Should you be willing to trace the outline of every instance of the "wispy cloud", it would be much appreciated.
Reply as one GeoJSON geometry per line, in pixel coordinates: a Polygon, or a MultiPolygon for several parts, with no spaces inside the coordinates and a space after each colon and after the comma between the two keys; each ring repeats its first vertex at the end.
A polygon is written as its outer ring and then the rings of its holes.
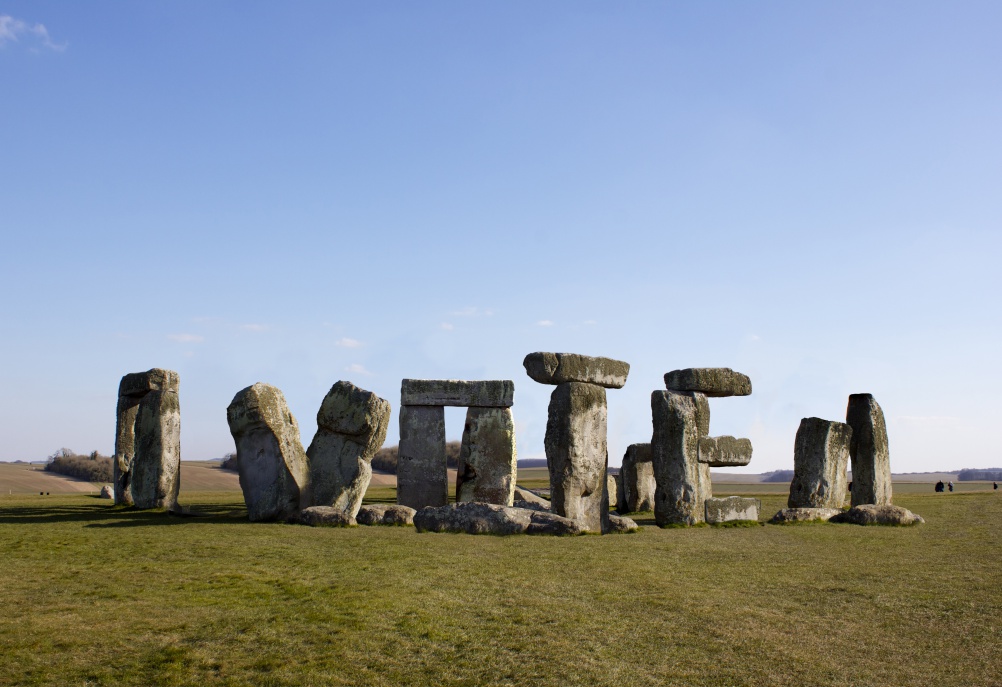
{"type": "Polygon", "coordinates": [[[446,322],[442,322],[440,326],[441,329],[448,331],[450,331],[454,329],[454,325],[450,323],[446,322]]]}
{"type": "Polygon", "coordinates": [[[344,368],[345,371],[353,374],[357,374],[365,376],[370,376],[373,374],[362,365],[357,363],[348,366],[344,368]]]}
{"type": "Polygon", "coordinates": [[[177,334],[172,334],[168,335],[168,339],[181,343],[199,343],[204,341],[204,337],[200,335],[187,333],[181,333],[177,334]]]}
{"type": "Polygon", "coordinates": [[[537,322],[538,327],[539,326],[546,327],[553,326],[554,322],[550,320],[541,320],[537,322]]]}
{"type": "Polygon", "coordinates": [[[483,309],[477,306],[468,306],[450,313],[451,316],[460,317],[477,317],[481,316],[488,317],[493,316],[494,312],[492,309],[483,309]]]}
{"type": "Polygon", "coordinates": [[[342,337],[335,342],[336,346],[347,348],[357,348],[361,347],[362,343],[358,340],[347,337],[342,337]]]}
{"type": "Polygon", "coordinates": [[[0,15],[0,48],[4,48],[9,43],[21,43],[21,38],[29,39],[24,43],[31,50],[38,50],[34,45],[39,44],[44,48],[58,52],[65,51],[67,43],[58,44],[53,42],[45,26],[40,23],[31,24],[8,15],[0,15]]]}
{"type": "Polygon", "coordinates": [[[239,327],[243,330],[253,332],[263,332],[268,330],[268,326],[266,325],[255,323],[251,323],[247,324],[244,324],[239,327]]]}
{"type": "Polygon", "coordinates": [[[591,319],[587,320],[586,320],[582,323],[585,325],[596,325],[598,321],[591,319]]]}

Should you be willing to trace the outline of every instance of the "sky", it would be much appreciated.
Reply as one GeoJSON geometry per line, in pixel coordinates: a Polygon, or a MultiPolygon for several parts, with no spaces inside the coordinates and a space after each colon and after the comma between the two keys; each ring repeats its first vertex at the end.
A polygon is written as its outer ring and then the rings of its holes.
{"type": "MultiPolygon", "coordinates": [[[[402,378],[513,379],[518,458],[541,458],[550,387],[531,381],[520,364],[529,351],[558,351],[610,357],[632,364],[626,387],[609,391],[609,465],[619,465],[627,445],[651,440],[650,395],[672,368],[726,366],[751,376],[752,396],[711,400],[711,433],[751,437],[755,453],[746,473],[792,468],[794,435],[803,417],[843,420],[849,393],[872,392],[885,411],[894,472],[1002,466],[999,446],[1002,219],[1001,3],[993,2],[390,2],[0,2],[0,460],[41,460],[61,447],[113,453],[117,385],[123,374],[162,366],[180,372],[182,459],[207,460],[235,450],[224,411],[236,392],[258,381],[280,387],[309,445],[322,398],[336,381],[346,379],[389,400],[394,408],[386,444],[396,444],[402,378]]],[[[461,437],[464,410],[447,411],[448,438],[461,437]]]]}

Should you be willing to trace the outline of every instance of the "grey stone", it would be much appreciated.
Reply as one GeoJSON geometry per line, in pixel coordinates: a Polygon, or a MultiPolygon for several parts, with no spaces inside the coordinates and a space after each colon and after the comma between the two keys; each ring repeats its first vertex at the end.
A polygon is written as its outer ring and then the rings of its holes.
{"type": "Polygon", "coordinates": [[[456,500],[461,502],[472,501],[491,503],[508,506],[512,506],[517,469],[517,459],[514,422],[510,408],[490,407],[470,407],[467,411],[458,465],[456,491],[456,500]]]}
{"type": "Polygon", "coordinates": [[[414,524],[418,532],[452,532],[457,533],[507,535],[516,534],[578,534],[583,531],[577,522],[551,513],[499,505],[474,502],[466,502],[437,507],[429,507],[419,510],[414,517],[414,524]]]}
{"type": "Polygon", "coordinates": [[[882,409],[871,394],[851,394],[849,398],[846,417],[846,423],[853,429],[849,450],[851,462],[852,481],[851,506],[866,504],[886,505],[891,503],[892,491],[891,474],[886,426],[882,409]]]}
{"type": "Polygon", "coordinates": [[[548,419],[544,441],[551,486],[551,508],[555,514],[575,520],[586,530],[599,533],[607,529],[609,505],[606,489],[607,450],[607,406],[605,389],[599,385],[576,382],[566,382],[558,385],[552,392],[548,410],[548,419]]]}
{"type": "Polygon", "coordinates": [[[132,461],[130,488],[133,504],[140,509],[164,508],[171,509],[176,505],[180,486],[180,410],[177,390],[156,390],[146,394],[138,406],[135,423],[135,454],[132,461]]]}
{"type": "Polygon", "coordinates": [[[114,488],[110,485],[104,485],[101,490],[99,497],[103,499],[114,499],[114,488]]]}
{"type": "Polygon", "coordinates": [[[769,522],[777,524],[796,522],[819,521],[825,521],[842,512],[840,509],[832,508],[789,508],[778,511],[769,522]]]}
{"type": "Polygon", "coordinates": [[[698,430],[698,436],[701,438],[709,435],[710,415],[710,409],[708,399],[705,394],[697,392],[687,392],[691,395],[696,406],[696,418],[698,430]]]}
{"type": "Polygon", "coordinates": [[[619,497],[616,476],[611,474],[607,474],[606,479],[606,487],[608,503],[610,508],[614,508],[618,503],[619,497]]]}
{"type": "Polygon", "coordinates": [[[627,447],[622,463],[620,474],[622,479],[621,512],[638,512],[654,510],[656,485],[652,460],[651,443],[637,443],[627,447]]]}
{"type": "Polygon", "coordinates": [[[604,357],[591,357],[577,354],[536,352],[528,354],[523,361],[527,374],[538,383],[556,385],[569,382],[577,382],[594,384],[607,388],[619,389],[625,385],[630,367],[628,363],[604,357]]]}
{"type": "Polygon", "coordinates": [[[527,503],[544,507],[544,509],[549,510],[551,502],[528,490],[516,486],[513,491],[513,503],[516,507],[525,508],[527,503]]]}
{"type": "Polygon", "coordinates": [[[700,463],[704,463],[710,467],[721,467],[744,466],[749,464],[752,457],[752,445],[750,440],[745,438],[738,439],[730,436],[708,437],[704,436],[699,439],[698,446],[698,458],[700,463]]]}
{"type": "Polygon", "coordinates": [[[653,435],[651,445],[653,471],[656,483],[654,504],[655,520],[659,526],[692,525],[703,522],[705,518],[704,499],[710,496],[709,465],[698,463],[698,438],[697,403],[692,394],[670,391],[654,391],[651,396],[653,427],[653,435]]]}
{"type": "Polygon", "coordinates": [[[609,526],[608,533],[629,533],[639,531],[639,526],[635,521],[628,517],[614,514],[610,514],[609,519],[609,526]]]}
{"type": "Polygon", "coordinates": [[[513,406],[514,382],[510,380],[490,380],[480,381],[403,379],[401,389],[401,405],[425,406],[496,407],[509,407],[513,406]]]}
{"type": "Polygon", "coordinates": [[[356,516],[357,523],[361,525],[391,525],[402,526],[413,525],[413,518],[416,513],[415,509],[397,504],[373,504],[362,506],[356,516]]]}
{"type": "Polygon", "coordinates": [[[313,504],[308,459],[301,444],[298,424],[288,408],[282,392],[276,387],[261,383],[257,383],[238,392],[227,409],[227,420],[236,445],[239,479],[250,521],[261,521],[286,518],[313,504]]]}
{"type": "Polygon", "coordinates": [[[787,504],[789,508],[842,508],[846,494],[846,474],[852,430],[848,425],[819,418],[803,418],[796,434],[794,457],[794,475],[787,504]]]}
{"type": "Polygon", "coordinates": [[[328,506],[312,506],[289,516],[286,521],[292,524],[300,524],[315,527],[351,527],[357,524],[355,518],[339,508],[328,506]]]}
{"type": "Polygon", "coordinates": [[[874,504],[861,504],[853,507],[849,510],[838,514],[831,518],[829,522],[862,525],[879,525],[904,526],[925,523],[923,518],[902,507],[889,504],[878,505],[874,504]]]}
{"type": "Polygon", "coordinates": [[[668,390],[683,392],[699,392],[711,397],[745,396],[752,394],[752,386],[749,376],[734,371],[729,368],[686,368],[665,373],[664,380],[668,390]]]}
{"type": "Polygon", "coordinates": [[[745,498],[737,496],[732,496],[725,498],[705,498],[705,514],[706,522],[712,524],[733,521],[757,521],[761,504],[759,500],[754,498],[745,498]]]}
{"type": "Polygon", "coordinates": [[[154,368],[144,372],[126,374],[121,380],[119,388],[119,396],[131,396],[141,398],[151,391],[172,391],[177,392],[179,388],[179,375],[175,371],[158,368],[154,368]]]}
{"type": "Polygon", "coordinates": [[[361,389],[350,382],[338,381],[325,396],[317,415],[317,431],[306,453],[309,461],[314,504],[338,508],[353,517],[357,514],[371,478],[371,460],[385,440],[391,410],[390,403],[371,392],[361,389]]]}
{"type": "Polygon", "coordinates": [[[177,392],[179,387],[179,376],[177,372],[158,368],[154,368],[145,372],[125,374],[120,381],[116,417],[116,431],[115,454],[113,458],[113,486],[116,504],[133,505],[133,500],[131,491],[132,465],[135,454],[135,423],[139,405],[145,395],[152,391],[170,391],[177,392]]]}
{"type": "Polygon", "coordinates": [[[397,503],[418,509],[430,506],[434,507],[446,505],[448,498],[448,482],[444,409],[440,406],[404,406],[400,410],[399,418],[400,434],[397,473],[397,503]]]}
{"type": "MultiPolygon", "coordinates": [[[[623,474],[622,468],[614,475],[616,499],[614,508],[619,513],[627,512],[625,492],[623,484],[623,474]]],[[[614,507],[612,502],[610,499],[610,507],[614,507]]]]}

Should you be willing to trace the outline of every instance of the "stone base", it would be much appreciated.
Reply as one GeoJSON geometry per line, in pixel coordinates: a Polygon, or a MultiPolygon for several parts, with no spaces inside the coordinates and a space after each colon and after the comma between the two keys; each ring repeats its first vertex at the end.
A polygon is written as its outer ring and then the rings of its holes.
{"type": "Polygon", "coordinates": [[[808,508],[789,508],[781,510],[774,515],[770,522],[774,524],[779,524],[797,522],[820,521],[827,521],[842,512],[840,509],[826,508],[808,508]]]}

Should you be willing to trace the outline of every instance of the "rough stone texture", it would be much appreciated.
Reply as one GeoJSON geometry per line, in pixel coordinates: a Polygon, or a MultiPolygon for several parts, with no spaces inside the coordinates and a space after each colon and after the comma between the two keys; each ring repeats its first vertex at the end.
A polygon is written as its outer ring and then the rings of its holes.
{"type": "Polygon", "coordinates": [[[138,406],[135,423],[135,454],[132,461],[130,487],[133,504],[140,509],[162,508],[171,509],[176,505],[180,484],[180,410],[177,390],[158,390],[147,393],[138,406]]]}
{"type": "Polygon", "coordinates": [[[721,467],[744,466],[750,463],[752,456],[752,445],[750,439],[727,436],[712,437],[704,436],[699,439],[698,446],[698,461],[711,467],[721,467]]]}
{"type": "MultiPolygon", "coordinates": [[[[623,474],[622,468],[614,475],[616,492],[615,510],[619,513],[627,512],[625,492],[623,485],[623,474]]],[[[610,499],[610,507],[614,507],[612,502],[610,499]]]]}
{"type": "Polygon", "coordinates": [[[591,357],[577,354],[536,352],[528,354],[523,361],[527,374],[534,380],[540,383],[556,385],[569,382],[578,382],[598,385],[602,387],[618,389],[625,385],[630,367],[628,363],[604,357],[591,357]]]}
{"type": "Polygon", "coordinates": [[[631,518],[614,514],[610,514],[609,519],[609,526],[608,533],[626,533],[638,531],[640,526],[631,518]]]}
{"type": "Polygon", "coordinates": [[[711,397],[746,396],[751,394],[752,388],[750,378],[746,375],[734,371],[729,368],[687,368],[669,372],[665,374],[664,378],[667,389],[672,391],[687,392],[699,392],[711,397]]]}
{"type": "Polygon", "coordinates": [[[339,508],[328,506],[312,506],[305,509],[288,517],[287,521],[291,524],[299,524],[317,527],[348,527],[357,525],[356,519],[339,508]]]}
{"type": "Polygon", "coordinates": [[[698,431],[698,436],[701,438],[709,435],[710,415],[710,410],[708,398],[705,394],[697,392],[690,392],[696,407],[696,415],[698,431]]]}
{"type": "Polygon", "coordinates": [[[639,443],[628,446],[622,462],[621,472],[623,493],[621,499],[622,503],[621,512],[638,512],[654,510],[656,485],[652,460],[651,443],[639,443]]]}
{"type": "Polygon", "coordinates": [[[886,505],[891,503],[892,491],[890,462],[886,427],[882,409],[871,394],[851,394],[849,398],[845,422],[853,429],[849,450],[851,462],[852,482],[851,506],[866,504],[886,505]]]}
{"type": "Polygon", "coordinates": [[[726,498],[706,498],[705,503],[705,517],[707,523],[713,524],[731,521],[757,521],[761,504],[759,500],[754,498],[745,498],[737,496],[731,496],[726,498]]]}
{"type": "Polygon", "coordinates": [[[113,487],[109,485],[104,485],[100,492],[99,497],[103,499],[114,499],[114,491],[113,487]]]}
{"type": "Polygon", "coordinates": [[[842,508],[846,494],[846,474],[852,430],[848,425],[819,418],[803,418],[796,434],[794,457],[794,475],[787,504],[789,508],[842,508]]]}
{"type": "Polygon", "coordinates": [[[250,521],[261,521],[287,518],[312,504],[312,498],[308,459],[301,444],[298,424],[288,408],[282,392],[276,387],[261,383],[257,383],[238,392],[227,409],[227,419],[237,449],[239,479],[250,521]]]}
{"type": "Polygon", "coordinates": [[[606,487],[608,503],[610,508],[615,507],[618,503],[619,497],[616,476],[611,474],[607,474],[606,479],[606,487]]]}
{"type": "Polygon", "coordinates": [[[551,513],[484,503],[467,502],[420,509],[414,516],[414,525],[419,532],[444,532],[505,535],[518,534],[537,534],[574,535],[583,531],[577,522],[551,513]]]}
{"type": "Polygon", "coordinates": [[[400,526],[413,525],[413,518],[417,511],[412,508],[396,504],[372,504],[361,507],[356,517],[357,523],[361,525],[393,525],[400,526]]]}
{"type": "Polygon", "coordinates": [[[557,386],[552,393],[548,410],[548,419],[544,441],[551,486],[551,508],[555,514],[576,520],[583,529],[594,532],[604,532],[608,525],[609,503],[606,491],[607,447],[607,409],[605,389],[599,385],[577,382],[565,382],[557,386]]]}
{"type": "Polygon", "coordinates": [[[462,440],[457,475],[456,502],[474,501],[512,506],[517,470],[517,458],[514,422],[510,408],[488,407],[470,407],[467,411],[462,440]]]}
{"type": "Polygon", "coordinates": [[[651,396],[653,427],[653,435],[651,444],[652,462],[656,485],[654,504],[655,520],[659,526],[682,525],[692,525],[705,521],[704,499],[710,496],[709,466],[698,462],[698,436],[697,403],[692,394],[669,391],[654,391],[651,396]]]}
{"type": "Polygon", "coordinates": [[[397,474],[397,503],[418,509],[430,506],[434,507],[446,505],[448,499],[448,478],[445,448],[446,444],[444,408],[440,406],[404,406],[400,410],[399,418],[400,434],[397,474]]]}
{"type": "Polygon", "coordinates": [[[156,368],[143,372],[125,374],[120,381],[116,417],[116,431],[115,454],[113,458],[113,484],[116,504],[132,505],[133,501],[131,492],[132,464],[135,453],[135,423],[139,405],[145,395],[152,391],[170,391],[177,392],[179,387],[179,374],[173,371],[156,368]]]}
{"type": "Polygon", "coordinates": [[[525,508],[527,504],[542,506],[548,511],[550,507],[550,501],[543,498],[528,490],[516,486],[513,491],[513,504],[517,507],[525,508]]]}
{"type": "Polygon", "coordinates": [[[144,372],[130,373],[122,377],[119,389],[119,396],[126,396],[141,397],[152,391],[172,391],[177,392],[179,388],[179,375],[175,371],[158,368],[154,368],[144,372]]]}
{"type": "Polygon", "coordinates": [[[509,407],[513,406],[514,382],[510,380],[465,381],[461,380],[427,380],[403,379],[401,390],[401,405],[427,406],[494,407],[509,407]]]}
{"type": "Polygon", "coordinates": [[[830,508],[789,508],[778,511],[769,522],[776,524],[795,522],[814,521],[820,520],[825,521],[842,512],[840,509],[830,508]]]}
{"type": "Polygon", "coordinates": [[[337,507],[352,517],[357,514],[372,475],[371,460],[385,440],[391,410],[390,403],[371,392],[362,389],[349,382],[338,381],[325,397],[317,414],[318,429],[307,451],[312,484],[313,504],[337,507]]]}
{"type": "Polygon", "coordinates": [[[841,512],[831,518],[829,522],[862,525],[912,525],[924,523],[923,518],[902,507],[889,504],[878,505],[874,504],[862,504],[851,508],[847,511],[841,512]]]}

